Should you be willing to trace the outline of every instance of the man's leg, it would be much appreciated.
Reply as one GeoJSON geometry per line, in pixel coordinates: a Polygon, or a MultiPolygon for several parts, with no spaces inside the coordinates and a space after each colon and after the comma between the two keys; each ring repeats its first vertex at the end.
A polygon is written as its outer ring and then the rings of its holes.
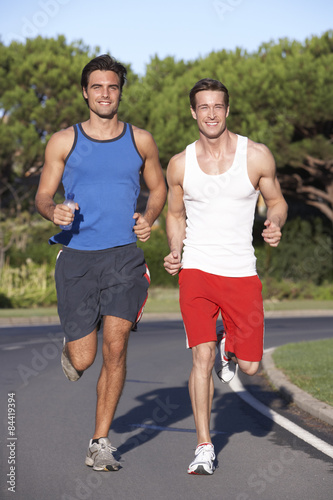
{"type": "Polygon", "coordinates": [[[128,340],[132,325],[130,321],[111,316],[105,316],[103,328],[103,362],[97,386],[97,395],[96,418],[95,431],[92,439],[97,439],[108,436],[109,431],[124,385],[126,374],[126,360],[128,340]]]}
{"type": "Polygon", "coordinates": [[[193,365],[189,381],[189,390],[191,399],[197,434],[198,444],[195,451],[195,457],[188,467],[187,471],[189,474],[202,475],[212,475],[215,469],[214,463],[215,459],[214,445],[211,443],[210,430],[210,421],[212,404],[214,389],[212,374],[215,356],[215,342],[207,342],[192,348],[193,361],[193,365]]]}
{"type": "Polygon", "coordinates": [[[237,358],[235,354],[230,352],[224,351],[223,339],[218,345],[218,352],[216,356],[215,365],[215,370],[220,380],[225,383],[229,383],[233,378],[235,374],[236,370],[235,365],[238,365],[240,370],[247,375],[252,376],[256,374],[259,368],[260,362],[256,361],[248,361],[237,358]]]}
{"type": "Polygon", "coordinates": [[[205,442],[211,442],[210,429],[210,421],[212,404],[214,389],[214,385],[212,375],[212,370],[214,365],[215,355],[215,342],[209,342],[192,347],[193,365],[189,381],[189,390],[192,406],[197,434],[198,444],[205,442]]]}
{"type": "Polygon", "coordinates": [[[67,342],[65,346],[66,354],[74,368],[79,372],[83,372],[92,365],[95,359],[97,350],[97,328],[91,332],[91,333],[80,339],[72,341],[67,342]]]}
{"type": "Polygon", "coordinates": [[[256,374],[259,368],[259,366],[260,362],[255,362],[247,361],[236,358],[236,356],[231,353],[227,353],[233,361],[237,364],[238,364],[240,370],[244,373],[250,376],[252,376],[256,374]]]}

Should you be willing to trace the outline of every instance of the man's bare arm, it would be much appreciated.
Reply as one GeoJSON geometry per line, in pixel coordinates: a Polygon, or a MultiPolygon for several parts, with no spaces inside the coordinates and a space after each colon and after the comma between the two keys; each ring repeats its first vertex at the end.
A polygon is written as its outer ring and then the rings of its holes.
{"type": "Polygon", "coordinates": [[[69,207],[62,204],[56,204],[53,200],[55,194],[61,181],[65,164],[65,159],[72,145],[74,137],[74,133],[70,128],[53,135],[47,145],[45,153],[45,160],[35,200],[36,208],[42,216],[57,225],[66,225],[72,222],[74,217],[69,207]]]}
{"type": "Polygon", "coordinates": [[[144,214],[135,213],[134,218],[136,222],[134,227],[134,231],[140,241],[144,242],[149,239],[151,232],[151,227],[160,214],[164,206],[166,199],[166,185],[162,169],[159,160],[158,149],[154,140],[149,132],[135,128],[135,137],[136,143],[141,154],[144,158],[143,177],[149,192],[149,196],[144,214]]]}
{"type": "Polygon", "coordinates": [[[256,156],[256,165],[260,173],[259,181],[258,185],[267,207],[267,217],[265,223],[264,221],[265,228],[262,233],[265,242],[274,247],[278,246],[282,235],[281,230],[287,219],[288,206],[282,194],[279,182],[276,176],[276,168],[274,159],[269,149],[262,145],[258,145],[259,147],[256,156]]]}
{"type": "Polygon", "coordinates": [[[184,172],[184,155],[180,154],[170,160],[167,170],[167,180],[169,188],[168,197],[168,209],[166,221],[166,228],[170,252],[164,259],[164,266],[167,272],[171,275],[176,275],[181,267],[181,257],[185,235],[186,223],[186,214],[184,205],[182,184],[184,172]]]}

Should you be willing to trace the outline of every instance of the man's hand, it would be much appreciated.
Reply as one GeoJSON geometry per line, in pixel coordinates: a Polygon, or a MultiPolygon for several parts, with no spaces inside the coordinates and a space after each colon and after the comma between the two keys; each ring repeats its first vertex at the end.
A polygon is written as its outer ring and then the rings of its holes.
{"type": "Polygon", "coordinates": [[[269,244],[269,245],[273,247],[277,247],[281,239],[282,234],[279,226],[271,220],[267,219],[264,224],[266,226],[262,233],[262,236],[265,242],[269,244]]]}
{"type": "Polygon", "coordinates": [[[150,237],[151,231],[151,227],[147,221],[144,217],[144,216],[139,213],[134,213],[133,218],[134,219],[135,219],[134,231],[137,236],[138,240],[142,242],[146,242],[150,237]]]}
{"type": "Polygon", "coordinates": [[[181,258],[180,253],[174,250],[175,251],[170,252],[164,259],[164,265],[165,269],[169,274],[173,276],[177,274],[179,271],[181,267],[181,258]]]}
{"type": "MultiPolygon", "coordinates": [[[[74,218],[74,215],[71,210],[67,205],[62,204],[58,204],[54,206],[53,216],[52,220],[55,225],[68,225],[73,222],[74,218]]],[[[79,206],[76,202],[75,210],[79,210],[79,206]]]]}

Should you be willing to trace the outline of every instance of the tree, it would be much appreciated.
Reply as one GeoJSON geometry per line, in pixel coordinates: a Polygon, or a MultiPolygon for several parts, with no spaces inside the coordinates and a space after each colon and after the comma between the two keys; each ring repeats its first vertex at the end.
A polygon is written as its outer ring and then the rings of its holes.
{"type": "MultiPolygon", "coordinates": [[[[162,166],[166,167],[170,158],[198,138],[198,131],[189,109],[188,91],[200,78],[208,77],[220,80],[228,87],[230,94],[230,114],[227,126],[235,132],[267,145],[274,154],[284,193],[319,209],[329,220],[333,220],[332,192],[333,188],[332,160],[333,156],[332,134],[333,98],[333,31],[329,31],[320,37],[313,37],[302,43],[283,39],[278,42],[264,43],[257,52],[249,53],[241,49],[213,52],[206,57],[187,62],[177,61],[171,56],[161,60],[155,55],[147,66],[145,75],[139,78],[128,65],[128,78],[119,112],[119,118],[151,131],[158,145],[162,166]]],[[[79,80],[83,65],[94,55],[82,42],[67,45],[64,37],[46,39],[27,40],[25,45],[14,42],[7,48],[0,43],[0,172],[2,177],[19,191],[26,194],[27,180],[40,171],[46,142],[53,132],[87,118],[87,108],[82,98],[79,80]]],[[[3,206],[10,202],[5,192],[2,198],[3,206]]],[[[25,203],[33,198],[27,196],[25,203]]]]}
{"type": "Polygon", "coordinates": [[[279,88],[274,87],[276,96],[267,96],[267,102],[272,102],[272,107],[277,115],[270,118],[271,127],[281,126],[280,141],[276,132],[272,147],[278,160],[280,180],[284,194],[291,198],[315,207],[333,222],[333,99],[333,31],[329,31],[319,38],[314,36],[303,44],[282,40],[278,46],[264,45],[262,49],[269,74],[271,83],[277,82],[279,88]]]}
{"type": "Polygon", "coordinates": [[[42,166],[45,146],[50,136],[56,131],[67,127],[74,122],[84,119],[87,115],[87,108],[81,95],[80,76],[83,67],[90,58],[89,49],[80,42],[67,45],[66,40],[62,35],[55,39],[44,39],[40,37],[32,40],[27,40],[26,44],[14,42],[7,47],[0,43],[0,96],[0,168],[1,178],[9,182],[19,191],[25,190],[26,186],[22,186],[24,179],[39,171],[42,166]]]}
{"type": "Polygon", "coordinates": [[[44,39],[40,37],[32,40],[27,40],[25,44],[14,42],[7,47],[0,43],[0,206],[0,269],[4,263],[5,253],[18,238],[18,230],[22,225],[21,219],[24,219],[23,236],[28,224],[25,218],[24,210],[32,211],[34,206],[34,193],[43,161],[45,147],[50,136],[56,131],[83,119],[87,116],[87,107],[81,95],[80,76],[82,68],[90,58],[89,49],[80,42],[68,45],[64,37],[60,36],[56,39],[44,39]],[[1,221],[7,221],[4,229],[1,221]]]}

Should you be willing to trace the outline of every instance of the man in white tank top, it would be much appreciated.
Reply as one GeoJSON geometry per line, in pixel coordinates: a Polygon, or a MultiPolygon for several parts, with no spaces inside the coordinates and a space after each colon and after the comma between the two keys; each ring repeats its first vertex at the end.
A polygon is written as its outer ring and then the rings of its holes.
{"type": "Polygon", "coordinates": [[[231,132],[227,129],[226,122],[229,112],[229,97],[227,88],[217,80],[206,79],[198,81],[190,93],[191,112],[198,125],[199,139],[171,159],[167,171],[169,189],[168,200],[167,230],[170,252],[164,259],[164,265],[167,272],[172,275],[179,273],[180,304],[186,335],[187,347],[192,349],[193,365],[189,381],[189,389],[196,427],[198,443],[194,459],[188,467],[189,474],[213,474],[215,455],[210,433],[210,419],[214,387],[212,372],[214,365],[219,378],[224,382],[229,382],[235,373],[236,365],[246,374],[253,375],[257,372],[263,351],[264,322],[260,280],[257,276],[252,236],[255,207],[260,191],[267,206],[267,216],[262,233],[264,241],[275,248],[281,240],[281,229],[287,219],[287,205],[281,192],[277,178],[274,158],[267,147],[231,132]],[[225,332],[216,333],[216,321],[221,312],[225,332]]]}

